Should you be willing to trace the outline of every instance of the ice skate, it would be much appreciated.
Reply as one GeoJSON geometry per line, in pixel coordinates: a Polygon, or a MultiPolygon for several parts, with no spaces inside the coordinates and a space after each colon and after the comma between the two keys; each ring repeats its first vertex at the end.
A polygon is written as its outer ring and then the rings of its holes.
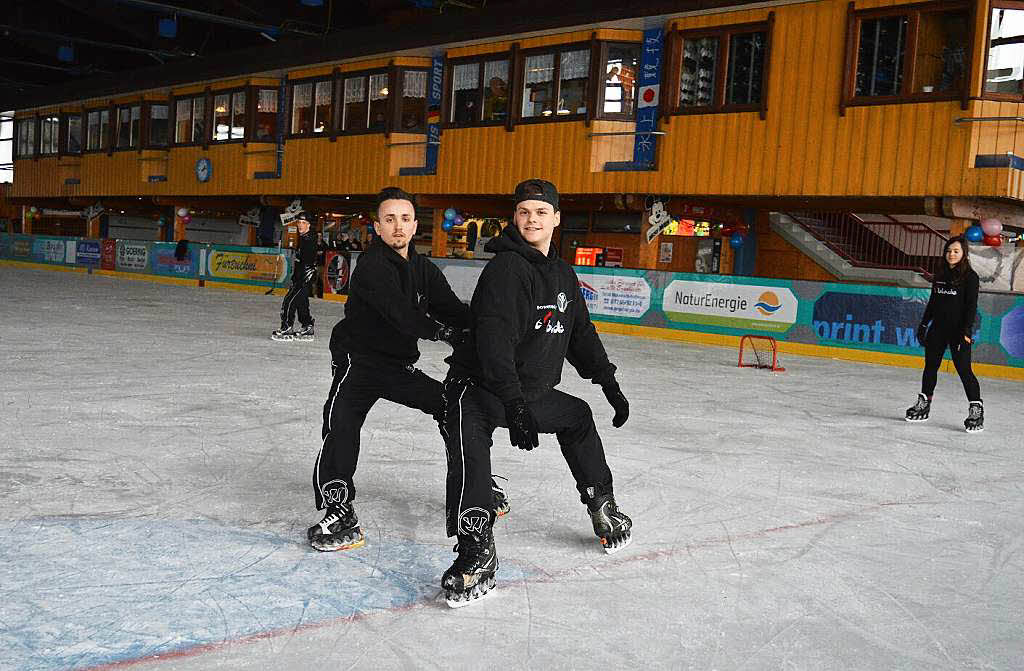
{"type": "Polygon", "coordinates": [[[906,421],[911,422],[916,422],[925,421],[929,418],[930,406],[931,400],[923,393],[919,393],[916,403],[906,411],[906,421]]]}
{"type": "Polygon", "coordinates": [[[309,528],[307,534],[310,545],[316,550],[324,552],[353,549],[361,547],[365,544],[365,538],[359,524],[358,519],[351,504],[340,504],[326,508],[324,519],[317,524],[309,528]]]}
{"type": "MultiPolygon", "coordinates": [[[[492,475],[492,488],[494,499],[494,511],[496,517],[500,517],[506,514],[510,511],[510,504],[506,493],[502,487],[497,483],[497,479],[501,476],[496,476],[492,475]]],[[[507,481],[506,477],[500,479],[507,481]]]]}
{"type": "Polygon", "coordinates": [[[617,552],[631,543],[632,539],[631,531],[632,523],[630,518],[618,510],[613,495],[609,493],[592,497],[587,503],[588,511],[591,517],[595,534],[597,535],[606,553],[611,554],[617,552]]]}
{"type": "Polygon", "coordinates": [[[292,327],[283,327],[272,332],[271,339],[275,341],[291,341],[295,338],[296,332],[292,327]]]}
{"type": "Polygon", "coordinates": [[[303,327],[299,330],[294,332],[293,340],[300,341],[314,341],[314,329],[313,324],[303,327]]]}
{"type": "Polygon", "coordinates": [[[980,401],[971,401],[969,404],[969,412],[968,416],[964,421],[964,425],[967,432],[980,432],[984,430],[984,416],[983,403],[980,401]]]}
{"type": "Polygon", "coordinates": [[[458,555],[453,564],[444,574],[441,581],[447,604],[453,608],[463,607],[479,600],[491,592],[495,585],[495,575],[498,564],[491,526],[487,526],[483,532],[478,534],[459,534],[457,544],[454,549],[458,555]]]}

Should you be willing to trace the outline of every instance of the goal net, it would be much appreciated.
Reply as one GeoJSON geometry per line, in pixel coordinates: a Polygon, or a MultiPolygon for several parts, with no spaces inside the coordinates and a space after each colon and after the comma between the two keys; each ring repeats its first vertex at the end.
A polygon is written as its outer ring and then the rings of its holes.
{"type": "Polygon", "coordinates": [[[777,342],[773,337],[746,334],[740,338],[738,367],[750,367],[768,369],[778,373],[786,370],[779,365],[777,342]]]}

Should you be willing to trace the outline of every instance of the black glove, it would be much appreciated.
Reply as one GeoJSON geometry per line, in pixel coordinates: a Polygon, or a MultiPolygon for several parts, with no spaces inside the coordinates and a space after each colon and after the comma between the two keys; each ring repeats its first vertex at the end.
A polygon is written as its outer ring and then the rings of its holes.
{"type": "Polygon", "coordinates": [[[444,325],[440,325],[434,339],[438,341],[444,341],[454,348],[460,345],[466,341],[468,334],[468,330],[464,330],[456,329],[452,327],[444,325]]]}
{"type": "Polygon", "coordinates": [[[916,336],[919,343],[922,347],[925,343],[927,334],[927,325],[922,321],[917,328],[916,336]]]}
{"type": "Polygon", "coordinates": [[[519,398],[505,404],[505,413],[511,442],[516,447],[526,450],[531,450],[539,445],[536,422],[525,399],[519,398]]]}
{"type": "Polygon", "coordinates": [[[617,383],[614,380],[602,386],[602,389],[606,398],[615,411],[612,423],[615,428],[618,428],[625,424],[628,419],[629,413],[629,404],[617,383]]]}

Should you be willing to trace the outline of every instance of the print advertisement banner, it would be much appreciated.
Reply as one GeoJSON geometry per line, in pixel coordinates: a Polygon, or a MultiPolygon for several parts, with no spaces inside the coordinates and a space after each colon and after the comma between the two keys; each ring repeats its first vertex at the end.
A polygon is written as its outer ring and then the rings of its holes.
{"type": "Polygon", "coordinates": [[[145,271],[148,267],[149,251],[147,243],[138,242],[118,241],[117,248],[116,269],[121,271],[136,272],[145,271]]]}
{"type": "Polygon", "coordinates": [[[32,242],[32,251],[31,256],[33,260],[45,263],[53,263],[62,264],[66,262],[67,242],[65,239],[57,238],[43,238],[35,237],[32,242]]]}
{"type": "Polygon", "coordinates": [[[635,320],[643,317],[651,307],[651,287],[643,276],[593,274],[578,272],[580,291],[592,316],[616,317],[635,320]]]}
{"type": "Polygon", "coordinates": [[[666,288],[663,295],[663,311],[668,320],[676,322],[720,326],[736,329],[769,332],[785,332],[797,321],[799,302],[790,290],[784,287],[723,283],[713,283],[689,280],[673,280],[666,288]]]}
{"type": "Polygon", "coordinates": [[[208,256],[208,262],[207,275],[213,279],[231,281],[242,281],[264,283],[283,283],[287,277],[288,265],[286,257],[282,254],[267,254],[248,252],[225,251],[213,249],[208,256]]]}
{"type": "Polygon", "coordinates": [[[198,273],[198,263],[197,259],[198,251],[190,246],[183,260],[176,259],[175,252],[177,247],[176,243],[157,243],[152,246],[151,259],[152,270],[155,274],[182,277],[196,277],[198,273]]]}
{"type": "Polygon", "coordinates": [[[117,242],[115,239],[103,239],[102,244],[100,267],[104,270],[116,270],[117,242]]]}
{"type": "Polygon", "coordinates": [[[78,240],[76,244],[75,262],[77,265],[98,266],[101,260],[101,243],[97,240],[78,240]]]}

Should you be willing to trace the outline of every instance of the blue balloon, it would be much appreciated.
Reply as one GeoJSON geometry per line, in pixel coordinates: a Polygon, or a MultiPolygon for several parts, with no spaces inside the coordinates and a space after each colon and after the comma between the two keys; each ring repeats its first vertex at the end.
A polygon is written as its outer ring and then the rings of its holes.
{"type": "Polygon", "coordinates": [[[969,241],[974,242],[979,242],[983,240],[984,235],[983,231],[979,225],[973,225],[967,229],[965,236],[969,241]]]}
{"type": "Polygon", "coordinates": [[[447,219],[446,220],[442,222],[442,229],[445,231],[451,231],[454,225],[452,221],[447,219]]]}
{"type": "Polygon", "coordinates": [[[740,247],[744,244],[744,235],[738,232],[734,232],[730,237],[729,243],[732,248],[736,249],[740,247]]]}
{"type": "Polygon", "coordinates": [[[452,221],[455,226],[459,226],[463,224],[464,220],[462,216],[460,215],[456,215],[452,221]]]}
{"type": "Polygon", "coordinates": [[[454,220],[457,214],[456,210],[453,208],[447,208],[444,213],[445,220],[450,221],[454,220]]]}

